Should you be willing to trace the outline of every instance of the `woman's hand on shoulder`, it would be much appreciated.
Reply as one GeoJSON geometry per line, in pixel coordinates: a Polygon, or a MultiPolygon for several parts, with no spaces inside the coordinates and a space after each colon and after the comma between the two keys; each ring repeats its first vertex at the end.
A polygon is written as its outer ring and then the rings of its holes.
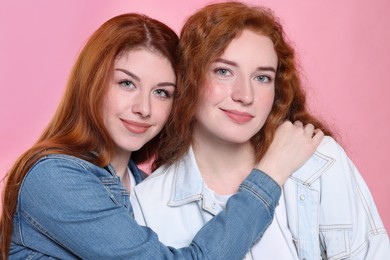
{"type": "Polygon", "coordinates": [[[301,121],[296,121],[293,123],[289,121],[284,121],[277,129],[273,141],[265,154],[256,167],[274,179],[278,184],[282,186],[290,175],[299,168],[312,156],[324,137],[323,132],[319,129],[315,129],[312,124],[303,125],[301,121]]]}

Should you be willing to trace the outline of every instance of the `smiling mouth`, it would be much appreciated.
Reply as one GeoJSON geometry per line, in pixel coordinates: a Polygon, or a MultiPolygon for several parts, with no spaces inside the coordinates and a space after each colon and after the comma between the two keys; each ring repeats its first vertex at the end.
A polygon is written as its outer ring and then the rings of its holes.
{"type": "Polygon", "coordinates": [[[122,122],[126,129],[133,133],[138,134],[142,134],[146,132],[151,126],[150,124],[142,123],[134,121],[121,119],[122,122]]]}
{"type": "Polygon", "coordinates": [[[243,124],[248,122],[255,116],[253,116],[250,114],[245,112],[241,112],[234,110],[227,110],[221,109],[230,119],[239,124],[243,124]]]}

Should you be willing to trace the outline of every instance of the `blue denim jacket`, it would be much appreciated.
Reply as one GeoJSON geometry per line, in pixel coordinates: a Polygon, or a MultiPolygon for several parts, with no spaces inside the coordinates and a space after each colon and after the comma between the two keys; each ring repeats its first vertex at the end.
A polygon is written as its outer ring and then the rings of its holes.
{"type": "MultiPolygon", "coordinates": [[[[19,192],[17,208],[14,216],[12,240],[8,259],[46,259],[50,258],[69,259],[208,259],[240,259],[254,242],[258,240],[272,220],[274,209],[280,196],[280,189],[274,181],[255,169],[240,187],[240,192],[229,200],[227,210],[218,215],[203,228],[194,239],[189,247],[178,249],[167,247],[158,241],[158,237],[150,228],[139,226],[133,218],[133,210],[129,200],[128,194],[111,166],[102,168],[81,159],[65,155],[49,155],[39,160],[29,171],[24,179],[19,192]],[[264,218],[252,218],[251,215],[262,215],[264,218]]],[[[142,175],[134,163],[128,162],[138,184],[142,179],[142,175]]]]}

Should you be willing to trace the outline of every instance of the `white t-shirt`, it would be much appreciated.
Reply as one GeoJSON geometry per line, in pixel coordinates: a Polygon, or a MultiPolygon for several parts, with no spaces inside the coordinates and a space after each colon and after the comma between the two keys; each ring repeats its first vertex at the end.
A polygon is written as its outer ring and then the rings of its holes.
{"type": "MultiPolygon", "coordinates": [[[[273,221],[264,234],[261,240],[252,247],[250,251],[253,259],[263,260],[272,259],[294,260],[298,260],[297,252],[293,242],[292,236],[290,231],[288,227],[286,210],[284,197],[283,190],[280,198],[279,204],[275,209],[275,213],[273,221]]],[[[215,198],[218,203],[225,209],[227,201],[231,195],[219,195],[214,193],[215,198]]]]}
{"type": "Polygon", "coordinates": [[[127,168],[127,172],[129,176],[130,182],[130,187],[126,187],[130,192],[131,193],[132,193],[136,183],[136,181],[130,169],[129,168],[128,166],[127,168]]]}

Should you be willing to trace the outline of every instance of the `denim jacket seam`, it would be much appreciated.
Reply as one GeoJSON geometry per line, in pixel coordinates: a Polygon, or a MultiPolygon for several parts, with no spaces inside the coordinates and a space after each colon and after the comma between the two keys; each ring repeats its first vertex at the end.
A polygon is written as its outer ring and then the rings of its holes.
{"type": "Polygon", "coordinates": [[[356,177],[354,173],[352,171],[351,173],[351,177],[356,188],[358,192],[358,197],[361,202],[363,205],[364,210],[366,213],[367,217],[369,221],[370,228],[370,232],[378,233],[378,228],[372,215],[371,212],[369,205],[368,205],[363,192],[362,191],[358,182],[355,177],[356,177]]]}
{"type": "MultiPolygon", "coordinates": [[[[67,161],[69,161],[78,165],[83,169],[86,171],[93,172],[94,170],[92,166],[96,166],[95,165],[89,162],[73,156],[60,154],[53,154],[43,157],[46,159],[59,159],[67,161]]],[[[108,165],[109,169],[107,172],[109,172],[110,176],[99,178],[104,188],[108,193],[109,196],[113,201],[116,205],[122,205],[115,197],[111,191],[103,182],[103,178],[108,179],[112,179],[117,181],[117,176],[114,169],[113,169],[111,165],[108,165]]],[[[128,193],[126,191],[122,191],[119,186],[118,190],[121,196],[125,195],[126,196],[128,197],[128,193]]]]}
{"type": "Polygon", "coordinates": [[[27,259],[27,260],[34,259],[34,257],[39,253],[35,251],[32,251],[28,254],[27,259]]]}
{"type": "MultiPolygon", "coordinates": [[[[304,179],[300,176],[296,176],[294,172],[289,178],[290,179],[306,186],[311,186],[312,184],[320,179],[322,175],[326,173],[334,164],[336,160],[336,159],[325,154],[317,150],[314,154],[313,156],[315,156],[325,162],[325,164],[311,172],[311,173],[308,177],[304,179]]],[[[299,170],[296,171],[299,172],[299,170]]]]}
{"type": "Polygon", "coordinates": [[[254,168],[251,173],[246,180],[244,180],[239,189],[242,188],[255,195],[259,200],[263,201],[270,211],[276,206],[279,200],[281,193],[281,188],[273,179],[263,172],[254,168]],[[258,183],[260,180],[260,184],[258,183]]]}
{"type": "MultiPolygon", "coordinates": [[[[203,190],[200,190],[194,189],[194,185],[189,186],[190,190],[185,190],[187,194],[184,196],[179,197],[178,194],[179,190],[183,190],[183,188],[179,183],[178,177],[182,169],[182,165],[187,157],[185,155],[178,163],[174,165],[172,165],[164,170],[163,172],[168,171],[172,167],[174,167],[173,172],[170,171],[168,174],[172,179],[172,184],[171,195],[168,203],[169,203],[170,206],[178,206],[182,205],[196,201],[202,200],[203,198],[203,190]]],[[[204,181],[202,176],[201,175],[199,180],[204,181]]],[[[197,183],[199,182],[196,183],[197,185],[201,182],[197,183]]]]}
{"type": "Polygon", "coordinates": [[[176,199],[177,187],[177,177],[176,170],[172,173],[168,173],[171,174],[172,174],[172,189],[170,198],[168,202],[168,206],[172,206],[173,207],[177,206],[181,206],[192,202],[202,200],[203,196],[203,194],[195,191],[187,196],[178,200],[176,199]]]}
{"type": "Polygon", "coordinates": [[[244,183],[239,186],[243,188],[244,188],[253,194],[259,199],[269,208],[271,207],[271,203],[270,203],[254,189],[244,183]]]}
{"type": "Polygon", "coordinates": [[[305,183],[307,183],[307,185],[310,185],[317,180],[331,168],[334,164],[336,160],[336,159],[327,155],[321,152],[317,151],[316,151],[314,155],[321,159],[325,161],[325,164],[316,171],[312,173],[308,179],[305,183]],[[316,178],[313,177],[316,176],[316,178]]]}
{"type": "Polygon", "coordinates": [[[387,235],[385,228],[381,228],[381,231],[377,233],[378,232],[372,233],[374,232],[369,232],[369,236],[366,237],[368,238],[364,240],[356,249],[352,248],[351,247],[351,252],[350,256],[352,257],[358,254],[368,246],[369,242],[372,237],[377,236],[387,235]]]}
{"type": "Polygon", "coordinates": [[[357,255],[364,250],[365,250],[366,247],[367,249],[368,244],[368,242],[369,241],[365,240],[357,247],[356,248],[356,249],[351,248],[351,251],[350,256],[352,257],[357,255]]]}
{"type": "Polygon", "coordinates": [[[352,224],[339,224],[321,225],[320,223],[319,227],[319,231],[322,232],[331,232],[336,230],[341,231],[352,230],[353,226],[352,224]]]}
{"type": "Polygon", "coordinates": [[[84,160],[70,155],[60,154],[50,154],[41,158],[37,163],[42,160],[42,161],[48,159],[55,159],[67,161],[71,161],[71,162],[75,163],[85,170],[88,171],[89,171],[93,170],[91,166],[93,164],[89,162],[84,160]]]}
{"type": "Polygon", "coordinates": [[[21,216],[22,216],[33,226],[37,229],[56,243],[70,252],[76,255],[70,248],[68,248],[59,241],[55,239],[55,237],[40,225],[38,221],[37,221],[32,217],[25,211],[21,209],[20,210],[21,216]]]}

